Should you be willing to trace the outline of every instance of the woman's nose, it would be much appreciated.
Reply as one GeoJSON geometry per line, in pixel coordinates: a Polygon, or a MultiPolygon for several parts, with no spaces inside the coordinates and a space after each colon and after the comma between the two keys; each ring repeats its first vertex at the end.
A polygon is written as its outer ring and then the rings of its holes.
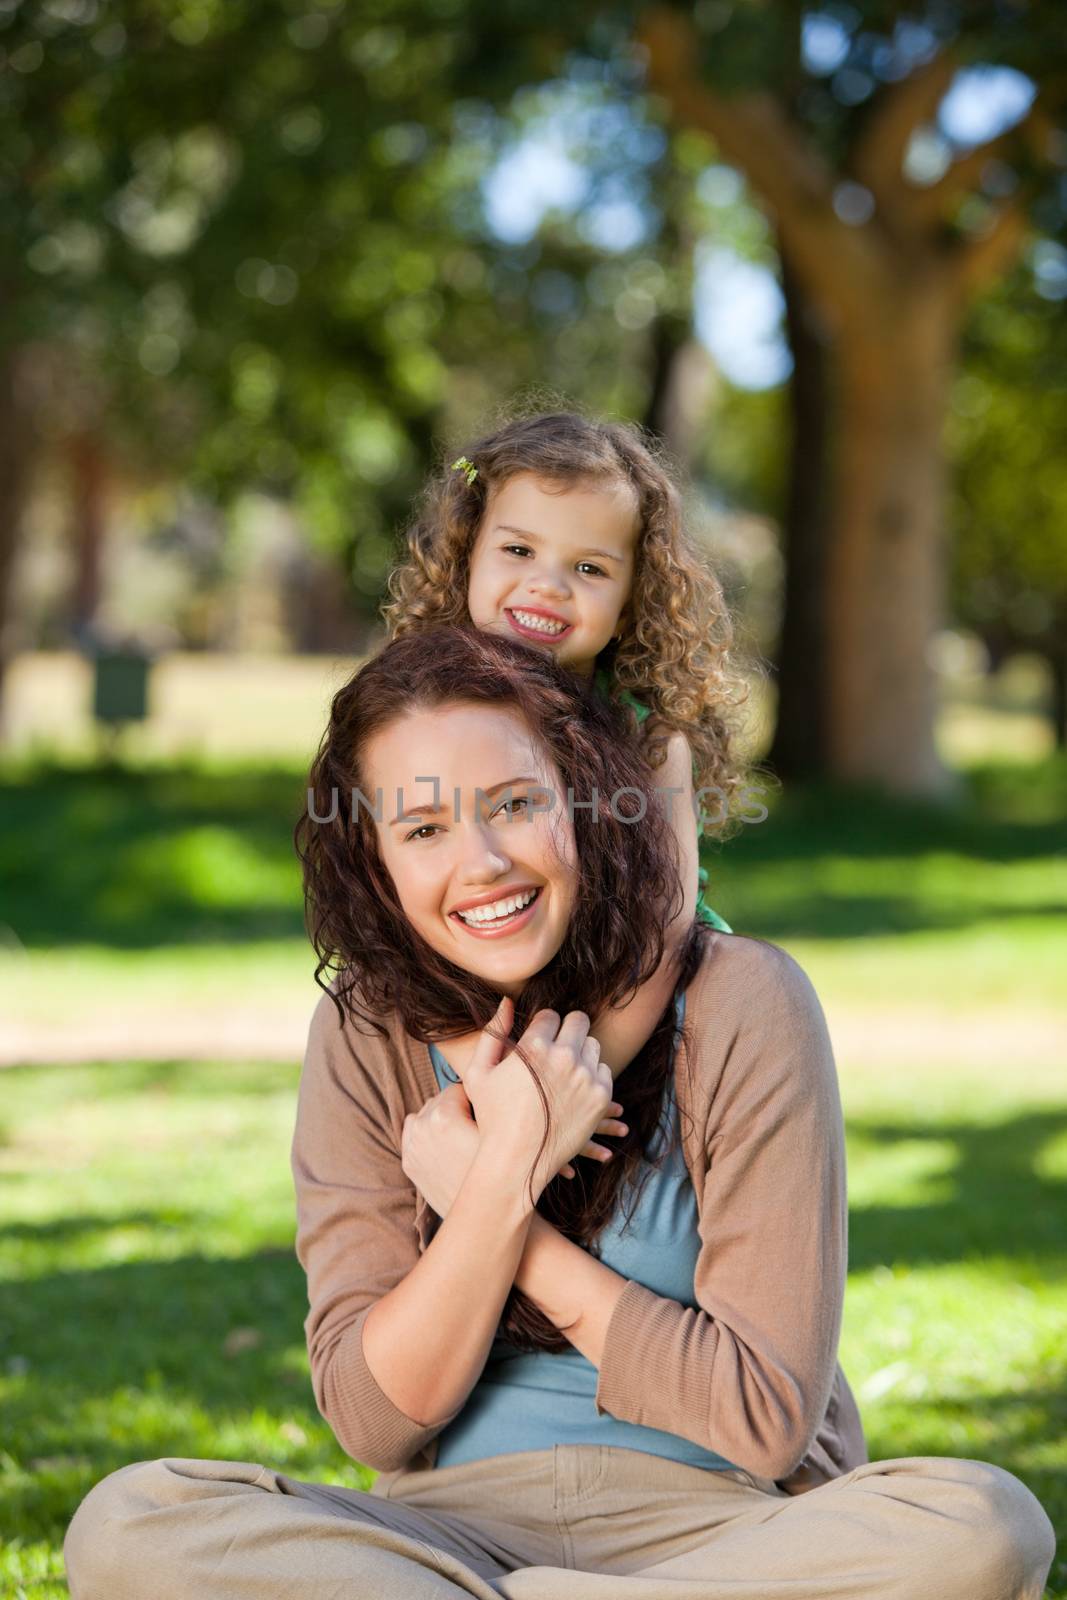
{"type": "Polygon", "coordinates": [[[483,887],[489,885],[497,877],[511,869],[511,860],[502,849],[499,839],[487,827],[477,826],[469,830],[458,867],[457,876],[462,884],[483,887]]]}

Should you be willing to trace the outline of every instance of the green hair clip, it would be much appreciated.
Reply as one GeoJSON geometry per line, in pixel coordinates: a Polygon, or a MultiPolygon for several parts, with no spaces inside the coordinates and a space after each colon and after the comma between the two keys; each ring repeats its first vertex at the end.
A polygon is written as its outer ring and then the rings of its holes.
{"type": "Polygon", "coordinates": [[[478,474],[478,469],[468,460],[466,456],[461,456],[452,465],[451,471],[462,471],[466,479],[468,486],[472,486],[478,474]]]}

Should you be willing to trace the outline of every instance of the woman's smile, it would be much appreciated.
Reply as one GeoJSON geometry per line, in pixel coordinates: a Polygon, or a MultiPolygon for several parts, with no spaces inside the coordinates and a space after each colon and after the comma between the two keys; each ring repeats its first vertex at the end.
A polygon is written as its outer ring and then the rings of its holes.
{"type": "Polygon", "coordinates": [[[465,911],[455,910],[449,913],[450,918],[474,938],[489,939],[505,937],[527,926],[532,920],[541,902],[541,890],[536,888],[512,895],[502,894],[498,900],[465,911]]]}

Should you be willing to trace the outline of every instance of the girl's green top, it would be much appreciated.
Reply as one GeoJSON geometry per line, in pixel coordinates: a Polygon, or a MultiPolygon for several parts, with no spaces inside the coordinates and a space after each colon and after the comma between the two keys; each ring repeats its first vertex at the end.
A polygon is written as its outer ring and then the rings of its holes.
{"type": "MultiPolygon", "coordinates": [[[[721,931],[731,933],[733,928],[705,901],[704,896],[709,874],[702,864],[698,870],[698,893],[696,905],[696,915],[700,920],[721,931]]],[[[639,701],[626,690],[621,690],[619,697],[622,702],[632,708],[640,725],[650,714],[650,708],[639,701]]],[[[594,684],[605,697],[611,699],[613,686],[611,678],[602,667],[594,675],[594,684]]]]}

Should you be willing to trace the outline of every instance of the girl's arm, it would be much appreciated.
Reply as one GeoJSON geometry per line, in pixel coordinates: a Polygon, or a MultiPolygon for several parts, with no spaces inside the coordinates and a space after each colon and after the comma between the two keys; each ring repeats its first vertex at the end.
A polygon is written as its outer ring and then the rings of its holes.
{"type": "Polygon", "coordinates": [[[600,1043],[602,1056],[617,1077],[645,1045],[672,998],[677,978],[676,963],[696,912],[699,862],[696,816],[693,809],[692,758],[687,739],[676,731],[669,738],[665,762],[655,771],[656,797],[673,830],[677,846],[680,877],[684,898],[681,910],[666,927],[663,958],[655,973],[624,1006],[606,1009],[593,1020],[590,1031],[600,1043]]]}

